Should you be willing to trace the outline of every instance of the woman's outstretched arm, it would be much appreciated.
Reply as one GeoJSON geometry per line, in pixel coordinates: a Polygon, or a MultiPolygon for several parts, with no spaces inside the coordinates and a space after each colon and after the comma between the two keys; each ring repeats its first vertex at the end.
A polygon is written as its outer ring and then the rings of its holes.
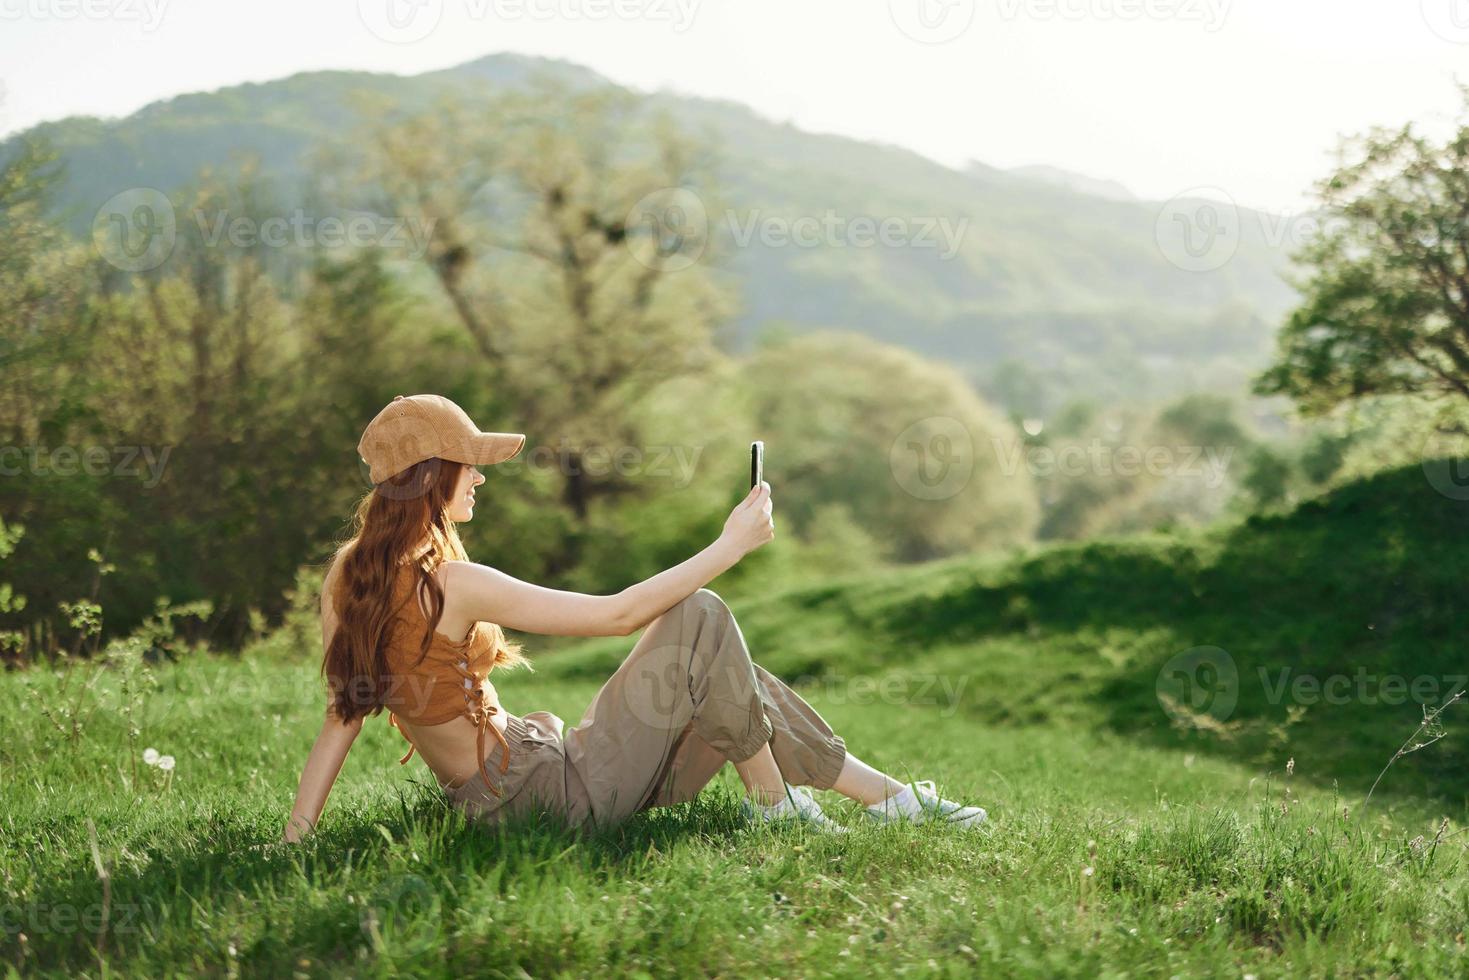
{"type": "Polygon", "coordinates": [[[628,634],[639,630],[737,563],[748,554],[774,538],[773,506],[769,484],[761,481],[732,511],[719,538],[704,550],[680,564],[624,589],[618,596],[622,603],[624,625],[628,634]]]}
{"type": "MultiPolygon", "coordinates": [[[[329,701],[322,728],[310,752],[298,786],[297,796],[282,838],[286,842],[295,842],[314,828],[319,819],[327,798],[351,747],[361,729],[364,718],[360,716],[348,723],[341,722],[329,701]]],[[[323,652],[329,648],[338,623],[335,606],[332,600],[336,569],[335,562],[324,578],[321,601],[323,652]]]]}
{"type": "Polygon", "coordinates": [[[522,632],[568,636],[628,635],[638,630],[739,562],[744,555],[774,538],[768,484],[762,483],[734,508],[719,539],[687,560],[613,595],[592,595],[551,589],[524,582],[491,567],[471,562],[445,562],[446,588],[462,598],[465,610],[476,620],[492,622],[522,632]]]}
{"type": "Polygon", "coordinates": [[[351,747],[361,729],[363,720],[360,715],[353,723],[343,724],[328,707],[326,719],[310,753],[299,783],[296,800],[282,838],[286,842],[296,842],[313,829],[319,820],[327,798],[351,747]]]}

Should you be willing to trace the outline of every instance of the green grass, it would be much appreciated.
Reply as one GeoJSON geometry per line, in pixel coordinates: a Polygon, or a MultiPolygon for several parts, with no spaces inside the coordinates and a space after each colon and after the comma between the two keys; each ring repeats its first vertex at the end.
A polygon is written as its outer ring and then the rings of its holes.
{"type": "MultiPolygon", "coordinates": [[[[1353,487],[1298,513],[1194,538],[1144,538],[1056,549],[1009,559],[961,559],[742,600],[733,605],[757,661],[795,682],[861,758],[896,774],[936,780],[949,796],[982,802],[993,818],[988,833],[861,825],[836,794],[818,793],[830,811],[859,828],[840,838],[744,826],[738,816],[739,782],[730,767],[692,804],[649,812],[589,841],[536,821],[486,831],[443,806],[419,760],[400,768],[401,735],[371,720],[346,764],[316,835],[301,847],[250,849],[279,836],[321,709],[314,664],[279,635],[237,659],[208,655],[156,670],[159,689],[133,698],[138,738],[128,740],[118,670],[102,672],[82,703],[96,710],[73,739],[42,716],[27,688],[54,689],[54,671],[0,677],[5,788],[0,840],[5,917],[0,958],[15,974],[169,976],[722,974],[775,976],[892,973],[1063,976],[1463,975],[1469,907],[1460,719],[1446,714],[1449,737],[1396,763],[1364,811],[1365,789],[1421,717],[1416,704],[1297,705],[1270,702],[1251,675],[1255,668],[1421,674],[1453,670],[1454,587],[1464,579],[1454,533],[1461,505],[1414,487],[1409,470],[1353,487]],[[1217,728],[1179,729],[1158,705],[1157,672],[1177,651],[1206,643],[1229,649],[1240,671],[1239,705],[1217,728]],[[137,759],[146,745],[178,758],[171,776],[137,759]],[[90,819],[107,880],[105,893],[90,846],[90,819]]],[[[510,711],[552,710],[572,724],[633,641],[616,637],[565,648],[496,683],[510,711]]]]}

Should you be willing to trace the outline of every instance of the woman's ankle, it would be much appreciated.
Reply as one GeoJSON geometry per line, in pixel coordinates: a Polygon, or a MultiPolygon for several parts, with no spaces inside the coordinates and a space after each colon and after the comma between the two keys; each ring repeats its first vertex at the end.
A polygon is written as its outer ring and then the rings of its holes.
{"type": "Polygon", "coordinates": [[[842,795],[859,803],[869,806],[878,806],[905,790],[905,785],[887,774],[869,765],[848,751],[835,783],[831,788],[842,795]]]}
{"type": "Polygon", "coordinates": [[[747,797],[752,804],[767,807],[776,805],[782,800],[786,798],[785,788],[772,789],[756,786],[749,786],[747,790],[747,797]]]}
{"type": "Polygon", "coordinates": [[[889,778],[884,786],[868,798],[858,798],[858,801],[870,807],[896,807],[907,801],[911,797],[913,792],[911,786],[899,783],[889,778]]]}

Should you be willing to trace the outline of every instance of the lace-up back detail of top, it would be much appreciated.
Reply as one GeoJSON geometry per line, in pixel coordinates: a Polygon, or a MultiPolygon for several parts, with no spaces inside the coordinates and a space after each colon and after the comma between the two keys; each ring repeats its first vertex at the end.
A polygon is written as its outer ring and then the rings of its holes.
{"type": "Polygon", "coordinates": [[[420,579],[416,565],[408,561],[398,573],[393,596],[394,616],[390,623],[386,657],[389,676],[383,703],[390,711],[389,721],[409,741],[410,749],[399,762],[406,765],[417,748],[398,722],[400,717],[412,723],[427,726],[445,723],[460,715],[468,717],[478,730],[476,746],[482,774],[491,791],[499,795],[485,761],[485,738],[492,732],[502,744],[501,774],[508,770],[510,749],[504,735],[492,720],[499,708],[487,698],[484,682],[494,664],[493,642],[488,631],[477,623],[466,639],[457,644],[435,630],[428,651],[420,662],[421,645],[428,624],[415,591],[420,579]]]}

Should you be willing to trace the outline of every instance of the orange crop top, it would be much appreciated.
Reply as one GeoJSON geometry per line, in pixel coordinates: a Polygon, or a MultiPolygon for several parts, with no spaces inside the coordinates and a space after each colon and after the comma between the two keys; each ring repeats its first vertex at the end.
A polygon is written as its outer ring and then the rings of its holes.
{"type": "Polygon", "coordinates": [[[491,719],[500,709],[487,698],[483,683],[493,666],[494,658],[491,639],[486,631],[476,625],[464,642],[455,643],[436,631],[426,655],[419,663],[422,640],[428,623],[413,591],[419,580],[416,562],[403,563],[394,586],[393,605],[395,612],[388,628],[386,653],[388,682],[382,705],[390,710],[389,723],[400,731],[411,747],[399,762],[405,765],[417,749],[409,735],[398,723],[399,716],[415,724],[432,725],[445,723],[465,714],[478,729],[476,746],[482,774],[490,791],[499,796],[485,762],[485,737],[492,731],[502,745],[501,775],[508,770],[510,749],[503,733],[491,719]]]}

